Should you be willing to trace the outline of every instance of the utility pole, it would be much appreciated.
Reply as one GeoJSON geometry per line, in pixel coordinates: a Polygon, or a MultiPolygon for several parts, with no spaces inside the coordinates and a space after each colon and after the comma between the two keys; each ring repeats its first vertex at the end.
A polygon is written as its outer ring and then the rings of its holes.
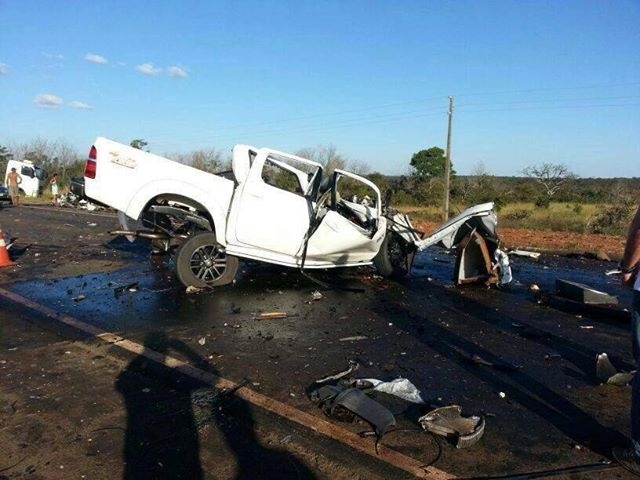
{"type": "Polygon", "coordinates": [[[450,183],[451,159],[451,137],[452,125],[453,103],[453,97],[449,95],[448,125],[447,140],[445,162],[445,178],[444,191],[443,214],[443,220],[447,222],[449,215],[449,205],[450,183]]]}

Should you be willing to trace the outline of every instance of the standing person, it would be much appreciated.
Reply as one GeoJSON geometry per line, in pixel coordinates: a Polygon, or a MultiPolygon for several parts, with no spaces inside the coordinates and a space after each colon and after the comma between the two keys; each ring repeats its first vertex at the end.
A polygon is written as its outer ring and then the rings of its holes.
{"type": "Polygon", "coordinates": [[[22,183],[22,177],[16,171],[15,166],[7,175],[5,182],[8,188],[12,203],[15,206],[19,205],[19,184],[22,183]]]}
{"type": "Polygon", "coordinates": [[[57,177],[57,173],[54,173],[50,181],[51,191],[53,199],[53,205],[58,205],[58,188],[57,177]]]}
{"type": "MultiPolygon", "coordinates": [[[[624,254],[620,266],[622,273],[622,284],[633,289],[633,296],[631,312],[631,325],[632,351],[636,365],[640,367],[640,275],[638,275],[640,266],[640,207],[634,217],[629,228],[624,254]]],[[[632,383],[631,402],[631,435],[632,445],[628,448],[614,448],[612,452],[615,459],[626,469],[640,476],[640,374],[636,374],[632,383]]]]}

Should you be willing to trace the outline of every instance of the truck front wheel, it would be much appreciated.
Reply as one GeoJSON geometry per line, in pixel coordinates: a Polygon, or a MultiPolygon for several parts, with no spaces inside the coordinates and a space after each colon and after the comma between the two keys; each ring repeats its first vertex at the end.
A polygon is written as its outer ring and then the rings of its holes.
{"type": "Polygon", "coordinates": [[[373,260],[374,265],[381,276],[398,279],[407,275],[411,269],[415,252],[411,250],[400,240],[392,232],[388,231],[383,241],[379,251],[373,260]]]}
{"type": "Polygon", "coordinates": [[[238,258],[227,254],[217,242],[215,232],[204,232],[189,238],[179,249],[175,258],[176,274],[181,283],[187,286],[204,287],[225,285],[231,283],[235,277],[239,264],[238,258]]]}

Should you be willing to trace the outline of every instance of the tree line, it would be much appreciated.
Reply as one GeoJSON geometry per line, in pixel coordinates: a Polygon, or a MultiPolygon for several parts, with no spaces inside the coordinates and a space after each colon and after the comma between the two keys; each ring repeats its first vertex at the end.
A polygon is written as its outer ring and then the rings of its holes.
{"type": "MultiPolygon", "coordinates": [[[[637,203],[637,197],[640,190],[640,178],[580,178],[564,165],[543,162],[524,168],[521,176],[494,176],[481,164],[477,165],[470,175],[457,175],[452,165],[451,171],[450,194],[451,203],[458,206],[471,205],[491,201],[499,208],[507,204],[523,202],[533,203],[540,208],[546,208],[552,201],[593,204],[637,203]]],[[[377,184],[383,194],[389,190],[393,192],[393,204],[400,206],[441,206],[444,193],[445,151],[437,146],[415,152],[407,163],[406,175],[393,176],[371,171],[366,163],[351,160],[340,154],[335,146],[320,146],[307,148],[296,151],[296,155],[316,161],[322,164],[329,173],[337,168],[348,170],[364,176],[377,184]]],[[[41,139],[36,139],[28,143],[0,146],[0,172],[4,175],[7,162],[10,158],[30,160],[47,172],[48,177],[57,172],[60,186],[64,189],[72,177],[82,177],[86,157],[79,155],[75,149],[63,141],[53,142],[41,139]]],[[[211,173],[230,169],[231,157],[212,147],[184,153],[164,153],[166,157],[211,173]]],[[[147,151],[148,143],[143,139],[136,138],[130,141],[130,146],[147,151]]]]}

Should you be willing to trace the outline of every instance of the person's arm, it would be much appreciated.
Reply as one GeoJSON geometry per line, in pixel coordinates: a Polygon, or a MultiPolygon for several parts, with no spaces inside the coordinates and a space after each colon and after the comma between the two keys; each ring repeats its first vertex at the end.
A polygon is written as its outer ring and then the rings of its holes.
{"type": "Polygon", "coordinates": [[[622,272],[622,282],[627,285],[630,284],[637,274],[638,263],[640,262],[640,207],[634,217],[629,228],[624,253],[620,265],[622,272]]]}

